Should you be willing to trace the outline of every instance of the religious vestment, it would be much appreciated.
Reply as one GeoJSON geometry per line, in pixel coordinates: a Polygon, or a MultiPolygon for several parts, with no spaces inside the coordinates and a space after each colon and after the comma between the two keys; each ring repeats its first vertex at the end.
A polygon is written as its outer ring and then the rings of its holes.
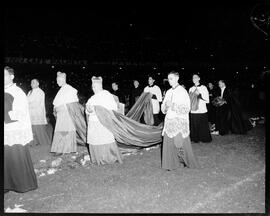
{"type": "Polygon", "coordinates": [[[26,192],[32,190],[37,189],[38,185],[32,162],[31,156],[27,146],[33,139],[27,96],[26,95],[21,88],[17,87],[15,83],[5,88],[5,111],[8,114],[5,114],[4,129],[4,191],[26,192]]]}
{"type": "Polygon", "coordinates": [[[115,140],[113,133],[105,127],[103,125],[99,120],[95,112],[94,106],[103,106],[106,110],[113,111],[111,110],[117,111],[118,107],[113,95],[106,90],[102,90],[95,94],[87,101],[86,106],[94,109],[90,113],[87,108],[85,113],[89,114],[88,122],[87,139],[87,143],[89,144],[90,154],[90,158],[92,163],[97,163],[98,165],[103,164],[111,164],[117,161],[122,164],[122,158],[115,140]]]}
{"type": "Polygon", "coordinates": [[[144,88],[144,92],[148,92],[152,94],[152,98],[151,101],[153,108],[154,121],[154,125],[157,126],[160,122],[158,115],[160,111],[160,102],[162,102],[162,94],[160,89],[157,85],[153,85],[151,86],[147,86],[144,88]]]}
{"type": "Polygon", "coordinates": [[[43,90],[38,87],[37,87],[28,92],[27,98],[28,98],[29,109],[31,122],[32,126],[34,140],[32,142],[36,145],[42,144],[40,145],[51,145],[52,138],[52,134],[50,130],[47,129],[48,124],[47,121],[45,107],[45,94],[43,90]]]}
{"type": "Polygon", "coordinates": [[[196,110],[191,110],[190,115],[190,137],[191,141],[198,142],[210,142],[212,141],[212,137],[211,137],[209,125],[208,120],[207,108],[206,104],[210,103],[209,102],[209,93],[205,85],[198,85],[190,88],[188,92],[194,94],[198,99],[198,106],[196,110]]]}
{"type": "Polygon", "coordinates": [[[190,103],[190,99],[188,94],[186,90],[182,86],[178,85],[176,88],[172,88],[167,91],[164,99],[161,106],[161,109],[164,114],[166,114],[165,119],[164,126],[162,134],[164,136],[163,140],[162,155],[162,168],[168,170],[172,170],[177,168],[181,166],[181,161],[186,166],[190,168],[198,168],[199,166],[192,149],[189,135],[190,135],[189,121],[190,103]],[[167,102],[171,102],[171,106],[166,106],[167,102]]]}
{"type": "Polygon", "coordinates": [[[68,110],[67,105],[67,104],[78,103],[77,90],[70,85],[68,84],[64,84],[59,90],[55,97],[53,101],[54,109],[55,114],[56,112],[56,121],[54,134],[52,143],[51,152],[62,153],[70,153],[75,152],[77,151],[76,134],[76,129],[68,110]]]}

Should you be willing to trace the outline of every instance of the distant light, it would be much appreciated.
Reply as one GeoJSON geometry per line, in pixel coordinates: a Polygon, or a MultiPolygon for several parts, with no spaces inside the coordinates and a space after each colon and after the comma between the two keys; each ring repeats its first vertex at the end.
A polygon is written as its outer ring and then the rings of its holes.
{"type": "Polygon", "coordinates": [[[183,67],[180,69],[184,70],[186,68],[183,67]]]}
{"type": "Polygon", "coordinates": [[[213,70],[215,70],[214,66],[212,69],[213,70]]]}
{"type": "Polygon", "coordinates": [[[236,72],[237,75],[239,72],[236,72]]]}
{"type": "Polygon", "coordinates": [[[128,25],[132,27],[134,25],[131,23],[128,25]]]}
{"type": "Polygon", "coordinates": [[[82,68],[85,69],[84,65],[82,68]]]}
{"type": "Polygon", "coordinates": [[[262,67],[265,69],[266,69],[266,66],[262,67]]]}
{"type": "Polygon", "coordinates": [[[209,55],[212,57],[213,57],[213,54],[209,55]]]}
{"type": "Polygon", "coordinates": [[[54,66],[51,66],[51,68],[54,68],[54,66]]]}
{"type": "Polygon", "coordinates": [[[193,49],[197,50],[199,48],[196,47],[193,49]]]}
{"type": "Polygon", "coordinates": [[[158,68],[154,67],[152,68],[155,70],[158,68]]]}
{"type": "Polygon", "coordinates": [[[157,74],[160,75],[160,73],[157,74]]]}
{"type": "Polygon", "coordinates": [[[120,70],[122,70],[122,67],[119,67],[120,70]]]}
{"type": "Polygon", "coordinates": [[[245,69],[248,69],[248,67],[245,67],[245,69]]]}

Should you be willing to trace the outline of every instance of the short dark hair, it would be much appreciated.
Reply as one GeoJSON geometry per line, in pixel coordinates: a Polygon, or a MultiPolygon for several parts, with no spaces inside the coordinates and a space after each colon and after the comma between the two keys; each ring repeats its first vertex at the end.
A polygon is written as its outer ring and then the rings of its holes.
{"type": "Polygon", "coordinates": [[[7,70],[10,75],[15,75],[14,69],[8,66],[6,66],[5,65],[4,70],[7,70]]]}
{"type": "Polygon", "coordinates": [[[179,72],[172,70],[174,71],[170,71],[168,74],[168,75],[172,74],[179,77],[179,72]]]}

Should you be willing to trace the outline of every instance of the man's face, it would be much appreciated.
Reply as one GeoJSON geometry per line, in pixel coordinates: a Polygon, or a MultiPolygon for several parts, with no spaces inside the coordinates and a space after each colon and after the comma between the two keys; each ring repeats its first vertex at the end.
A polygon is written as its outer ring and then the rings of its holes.
{"type": "Polygon", "coordinates": [[[116,91],[118,90],[118,85],[116,83],[112,83],[112,88],[115,92],[116,91]]]}
{"type": "Polygon", "coordinates": [[[200,80],[199,76],[195,74],[194,76],[193,74],[193,82],[194,84],[200,81],[200,80]]]}
{"type": "Polygon", "coordinates": [[[223,88],[224,87],[224,83],[221,81],[220,80],[218,84],[220,88],[223,88]]]}
{"type": "Polygon", "coordinates": [[[213,89],[213,84],[211,83],[208,84],[209,89],[213,89]]]}
{"type": "Polygon", "coordinates": [[[34,78],[31,82],[31,86],[33,90],[34,89],[38,87],[39,86],[39,82],[35,79],[34,78]]]}
{"type": "Polygon", "coordinates": [[[135,79],[134,83],[133,83],[135,88],[137,88],[139,86],[139,82],[136,80],[135,79]]]}
{"type": "Polygon", "coordinates": [[[4,84],[7,85],[11,84],[13,82],[14,76],[15,75],[10,75],[10,73],[6,70],[4,68],[4,84]]]}
{"type": "Polygon", "coordinates": [[[169,74],[168,77],[168,79],[170,86],[175,86],[177,84],[179,77],[173,74],[169,74]]]}
{"type": "Polygon", "coordinates": [[[148,83],[149,85],[153,85],[153,84],[155,80],[151,77],[148,78],[148,83]]]}

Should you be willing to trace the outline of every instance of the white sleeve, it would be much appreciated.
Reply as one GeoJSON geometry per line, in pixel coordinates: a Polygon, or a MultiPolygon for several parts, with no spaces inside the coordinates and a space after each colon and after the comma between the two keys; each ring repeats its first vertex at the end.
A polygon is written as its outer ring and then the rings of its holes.
{"type": "Polygon", "coordinates": [[[201,92],[202,96],[202,98],[206,101],[204,102],[209,103],[209,93],[206,87],[204,85],[201,92]]]}
{"type": "Polygon", "coordinates": [[[144,89],[144,92],[149,92],[147,89],[147,85],[144,89]]]}
{"type": "Polygon", "coordinates": [[[165,106],[166,102],[168,99],[168,91],[167,91],[161,105],[161,110],[163,114],[167,114],[165,112],[165,106]]]}
{"type": "Polygon", "coordinates": [[[158,101],[161,102],[162,102],[162,95],[161,90],[157,85],[156,92],[156,96],[158,101]]]}

